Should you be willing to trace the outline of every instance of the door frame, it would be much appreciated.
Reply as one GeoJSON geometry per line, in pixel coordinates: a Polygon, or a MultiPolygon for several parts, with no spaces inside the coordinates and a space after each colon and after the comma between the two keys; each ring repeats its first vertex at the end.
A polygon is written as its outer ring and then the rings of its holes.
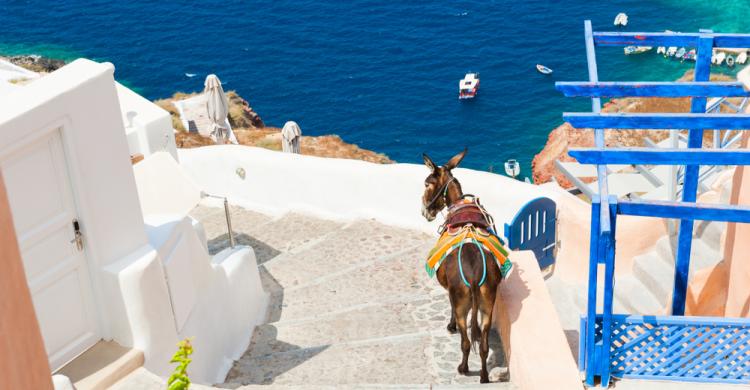
{"type": "Polygon", "coordinates": [[[7,140],[0,139],[0,159],[31,145],[58,130],[62,148],[63,158],[65,162],[64,168],[70,183],[73,204],[76,213],[81,223],[81,231],[84,236],[84,246],[81,252],[91,286],[95,323],[95,332],[101,339],[109,339],[108,324],[105,312],[104,296],[95,247],[89,243],[96,240],[96,230],[87,224],[91,213],[85,203],[85,194],[81,193],[79,185],[82,181],[80,167],[73,144],[71,134],[74,130],[70,117],[66,115],[54,120],[45,125],[37,127],[20,137],[7,140]]]}

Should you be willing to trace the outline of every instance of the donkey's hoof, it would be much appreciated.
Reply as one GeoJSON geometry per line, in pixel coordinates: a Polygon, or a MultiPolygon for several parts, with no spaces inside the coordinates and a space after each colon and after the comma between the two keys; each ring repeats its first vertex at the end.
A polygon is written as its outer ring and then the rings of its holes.
{"type": "Polygon", "coordinates": [[[469,370],[468,367],[468,363],[466,364],[460,364],[457,369],[458,373],[464,375],[468,374],[469,370]]]}
{"type": "Polygon", "coordinates": [[[457,332],[457,327],[455,322],[452,322],[447,325],[447,331],[452,334],[458,333],[457,332]]]}
{"type": "Polygon", "coordinates": [[[488,375],[484,374],[485,375],[481,375],[480,380],[480,382],[481,384],[490,383],[490,381],[488,375]]]}

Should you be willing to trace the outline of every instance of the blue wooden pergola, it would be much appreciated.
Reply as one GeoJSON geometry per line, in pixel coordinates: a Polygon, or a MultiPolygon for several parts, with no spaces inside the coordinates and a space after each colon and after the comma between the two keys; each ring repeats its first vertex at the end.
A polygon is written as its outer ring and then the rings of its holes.
{"type": "Polygon", "coordinates": [[[587,313],[581,318],[579,365],[585,376],[586,386],[608,386],[612,377],[741,383],[750,383],[750,319],[684,316],[694,220],[705,220],[749,223],[750,208],[732,205],[696,204],[700,165],[750,165],[750,150],[702,149],[704,131],[710,129],[750,129],[750,114],[706,114],[707,97],[750,97],[739,82],[709,82],[712,52],[715,47],[750,48],[750,34],[719,34],[706,30],[695,33],[651,33],[593,32],[590,21],[584,25],[589,82],[560,82],[556,84],[558,90],[571,97],[592,97],[592,113],[564,113],[563,118],[576,128],[594,128],[595,148],[569,150],[580,163],[597,165],[599,189],[592,202],[589,278],[587,313]],[[647,316],[613,313],[616,220],[619,214],[680,220],[671,316],[647,316]],[[669,46],[697,48],[694,82],[599,82],[595,46],[628,46],[669,46]],[[607,164],[685,165],[685,174],[681,201],[620,200],[608,195],[607,164]],[[605,148],[604,128],[609,129],[646,129],[689,130],[687,149],[630,148],[605,148]],[[691,97],[691,113],[601,113],[601,98],[606,97],[691,97]],[[597,293],[603,295],[602,312],[597,311],[597,293]],[[596,285],[600,271],[604,274],[602,290],[596,285]]]}

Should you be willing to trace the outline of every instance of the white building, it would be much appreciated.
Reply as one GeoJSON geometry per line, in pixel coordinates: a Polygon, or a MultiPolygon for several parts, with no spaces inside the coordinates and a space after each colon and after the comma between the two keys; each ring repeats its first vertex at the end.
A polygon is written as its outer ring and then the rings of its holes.
{"type": "Polygon", "coordinates": [[[246,349],[254,326],[265,314],[266,297],[261,287],[253,249],[239,246],[209,257],[201,227],[185,214],[200,198],[200,192],[187,178],[171,174],[171,185],[181,189],[182,199],[161,199],[157,189],[143,185],[167,185],[165,178],[131,167],[130,154],[139,153],[146,155],[163,150],[169,153],[153,159],[163,173],[176,166],[176,153],[169,114],[114,81],[114,66],[85,60],[78,60],[25,86],[0,91],[0,169],[4,177],[28,281],[52,370],[59,368],[101,340],[109,340],[144,352],[146,369],[163,376],[171,370],[169,361],[179,339],[190,336],[203,357],[191,363],[191,377],[200,383],[221,381],[234,360],[246,349]]]}

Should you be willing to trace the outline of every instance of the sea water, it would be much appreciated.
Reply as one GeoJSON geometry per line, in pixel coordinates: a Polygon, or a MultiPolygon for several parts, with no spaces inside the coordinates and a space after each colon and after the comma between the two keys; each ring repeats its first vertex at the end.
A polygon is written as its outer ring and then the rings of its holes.
{"type": "MultiPolygon", "coordinates": [[[[197,2],[107,1],[76,0],[53,2],[0,0],[0,54],[40,54],[69,60],[80,56],[116,64],[115,77],[151,100],[170,96],[177,91],[199,91],[206,74],[216,73],[226,85],[247,99],[268,125],[281,127],[287,119],[297,121],[306,135],[338,134],[345,140],[388,155],[398,162],[420,162],[423,151],[441,163],[465,147],[470,150],[462,166],[501,172],[503,162],[513,157],[522,163],[522,176],[530,175],[530,160],[542,149],[550,131],[561,123],[561,112],[591,110],[588,100],[564,98],[554,88],[554,82],[587,80],[583,22],[590,18],[596,31],[617,30],[612,23],[616,13],[627,12],[630,24],[623,31],[672,31],[695,32],[702,27],[721,32],[750,32],[750,3],[746,0],[705,1],[701,0],[610,1],[564,0],[490,1],[486,0],[427,2],[303,0],[262,2],[258,1],[214,0],[197,2]],[[474,100],[458,101],[458,82],[468,70],[481,73],[480,95],[474,100]],[[534,68],[538,62],[555,70],[552,76],[540,75],[534,68]]],[[[675,80],[693,65],[667,59],[653,52],[625,57],[621,47],[597,49],[600,80],[675,80]]]]}

